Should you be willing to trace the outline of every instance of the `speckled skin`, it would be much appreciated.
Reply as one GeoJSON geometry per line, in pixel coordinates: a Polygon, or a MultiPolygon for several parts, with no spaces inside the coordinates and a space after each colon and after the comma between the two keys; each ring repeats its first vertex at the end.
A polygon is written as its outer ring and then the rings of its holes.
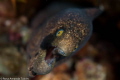
{"type": "MultiPolygon", "coordinates": [[[[98,9],[86,9],[68,8],[70,9],[66,9],[60,12],[59,12],[51,17],[38,28],[37,29],[31,39],[28,45],[27,51],[30,57],[29,64],[29,75],[31,76],[45,74],[49,73],[53,68],[61,62],[69,58],[70,57],[79,50],[83,47],[90,37],[90,36],[92,32],[92,20],[100,13],[98,9]],[[51,62],[46,62],[45,59],[47,51],[51,46],[55,46],[55,48],[59,50],[64,52],[64,58],[57,60],[56,61],[57,57],[54,56],[51,62]],[[65,30],[64,31],[62,35],[58,37],[57,35],[56,37],[56,32],[61,29],[65,30]]],[[[59,53],[54,53],[54,54],[58,54],[59,53]]],[[[53,52],[51,53],[53,54],[53,52]]]]}

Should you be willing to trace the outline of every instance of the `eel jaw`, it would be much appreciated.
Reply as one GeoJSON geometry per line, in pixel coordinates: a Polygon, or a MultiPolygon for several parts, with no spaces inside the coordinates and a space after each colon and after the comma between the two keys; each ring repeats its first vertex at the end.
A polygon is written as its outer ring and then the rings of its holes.
{"type": "Polygon", "coordinates": [[[37,75],[41,75],[49,73],[51,71],[53,70],[51,69],[55,68],[53,67],[57,65],[56,64],[64,58],[66,57],[66,55],[63,50],[57,47],[52,47],[54,46],[50,47],[46,50],[41,50],[39,55],[37,56],[35,60],[33,60],[33,65],[31,66],[32,70],[31,68],[29,75],[31,74],[33,76],[37,75]]]}
{"type": "Polygon", "coordinates": [[[62,59],[66,57],[66,55],[62,49],[54,46],[50,46],[52,47],[48,47],[50,48],[46,50],[46,57],[45,55],[44,59],[48,65],[54,67],[56,64],[58,62],[62,59]]]}

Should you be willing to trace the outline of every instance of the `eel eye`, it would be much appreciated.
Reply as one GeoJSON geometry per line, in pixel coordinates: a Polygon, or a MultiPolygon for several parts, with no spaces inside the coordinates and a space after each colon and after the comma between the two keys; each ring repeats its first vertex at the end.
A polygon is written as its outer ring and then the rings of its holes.
{"type": "Polygon", "coordinates": [[[61,36],[63,34],[64,30],[62,29],[61,29],[57,31],[56,36],[61,36]]]}

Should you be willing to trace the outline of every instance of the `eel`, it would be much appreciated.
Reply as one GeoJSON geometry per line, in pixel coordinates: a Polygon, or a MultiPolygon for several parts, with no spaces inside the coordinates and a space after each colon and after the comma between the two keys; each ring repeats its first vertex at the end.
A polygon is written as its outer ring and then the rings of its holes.
{"type": "Polygon", "coordinates": [[[27,47],[27,52],[29,56],[29,64],[28,66],[29,76],[42,75],[49,73],[54,67],[65,61],[82,48],[86,43],[89,39],[92,33],[92,22],[101,12],[101,10],[96,8],[79,8],[73,7],[61,9],[57,9],[57,7],[51,7],[42,12],[40,12],[34,20],[32,25],[33,29],[33,33],[31,38],[27,47]]]}

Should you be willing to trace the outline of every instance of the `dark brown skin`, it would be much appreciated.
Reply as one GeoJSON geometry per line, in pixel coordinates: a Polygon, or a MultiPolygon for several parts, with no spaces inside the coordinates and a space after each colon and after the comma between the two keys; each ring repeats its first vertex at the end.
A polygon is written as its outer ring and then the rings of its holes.
{"type": "MultiPolygon", "coordinates": [[[[84,9],[70,8],[59,12],[48,19],[47,20],[44,24],[40,25],[41,26],[37,28],[32,37],[28,46],[27,51],[30,57],[29,64],[29,69],[28,67],[29,72],[29,76],[32,76],[46,74],[50,72],[55,66],[66,60],[74,54],[83,47],[90,37],[92,32],[92,20],[101,12],[100,10],[95,8],[91,9],[84,9]]],[[[37,18],[36,20],[38,20],[37,18]]]]}

